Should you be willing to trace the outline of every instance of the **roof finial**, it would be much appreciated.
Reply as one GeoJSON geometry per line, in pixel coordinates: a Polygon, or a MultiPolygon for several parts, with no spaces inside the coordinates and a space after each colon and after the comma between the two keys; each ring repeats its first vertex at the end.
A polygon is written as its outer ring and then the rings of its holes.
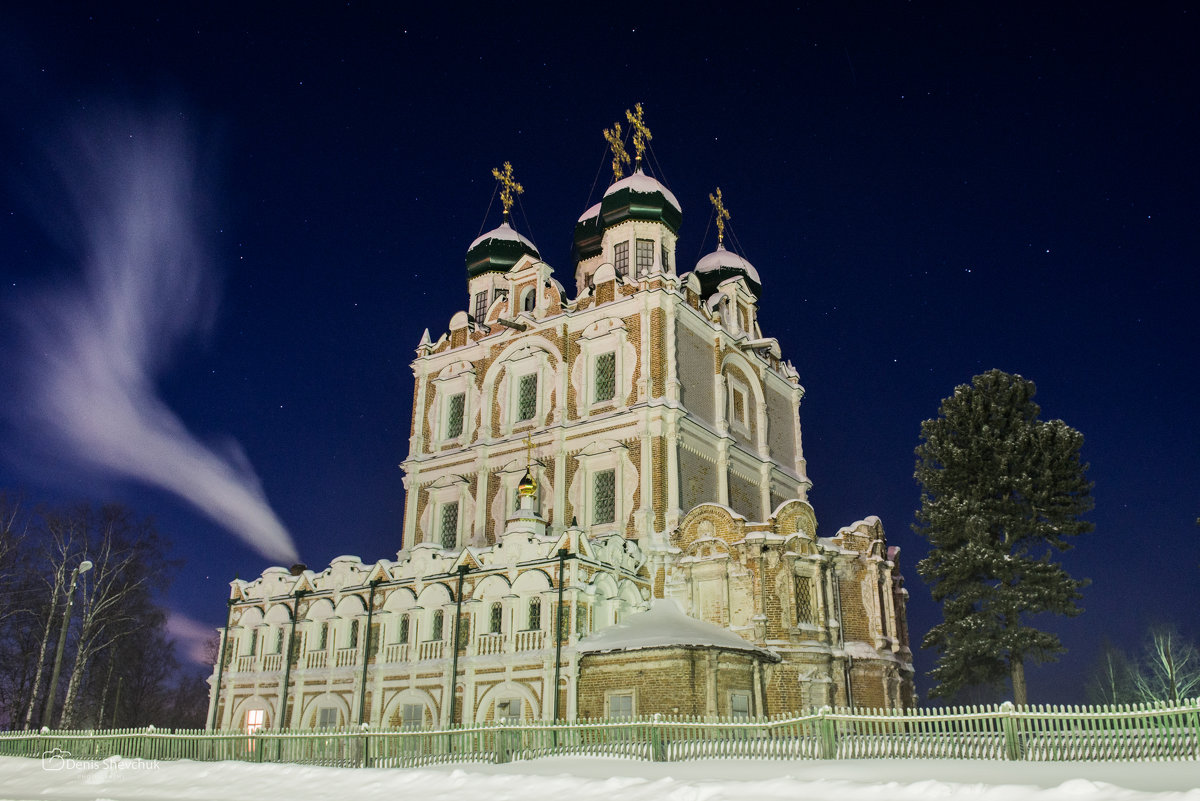
{"type": "Polygon", "coordinates": [[[722,193],[719,187],[715,190],[715,195],[710,193],[709,198],[714,208],[716,216],[716,224],[718,231],[718,248],[723,247],[723,237],[726,221],[730,219],[730,215],[723,203],[722,193]]]}
{"type": "Polygon", "coordinates": [[[533,497],[537,491],[537,484],[531,473],[533,443],[531,433],[528,433],[525,439],[527,463],[527,468],[524,476],[520,481],[518,485],[518,494],[523,497],[533,497]]]}
{"type": "Polygon", "coordinates": [[[636,103],[633,112],[626,110],[626,117],[631,127],[633,134],[633,144],[635,152],[635,172],[640,168],[647,141],[652,140],[652,135],[644,123],[642,104],[636,103]]]}
{"type": "Polygon", "coordinates": [[[506,160],[503,165],[503,171],[498,168],[493,168],[492,173],[493,177],[500,183],[504,222],[508,222],[511,208],[514,202],[513,194],[522,195],[524,190],[522,185],[514,180],[512,164],[506,160]]]}
{"type": "Polygon", "coordinates": [[[623,176],[622,164],[630,164],[630,157],[626,151],[622,137],[621,123],[617,120],[612,129],[604,129],[603,134],[613,154],[612,167],[615,181],[621,180],[623,176]]]}

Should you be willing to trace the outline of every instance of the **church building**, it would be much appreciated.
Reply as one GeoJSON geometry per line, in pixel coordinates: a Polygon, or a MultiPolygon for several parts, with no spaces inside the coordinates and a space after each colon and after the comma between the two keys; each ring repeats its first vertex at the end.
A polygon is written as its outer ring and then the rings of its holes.
{"type": "Polygon", "coordinates": [[[406,495],[401,548],[394,558],[338,557],[325,569],[270,567],[253,581],[232,581],[228,625],[211,681],[210,726],[221,729],[310,728],[353,725],[424,727],[499,720],[547,720],[668,714],[746,717],[784,714],[824,705],[901,709],[913,705],[913,673],[897,547],[888,547],[880,520],[869,517],[819,537],[801,438],[799,374],[758,322],[765,275],[723,244],[727,212],[719,189],[711,196],[718,231],[717,248],[693,265],[676,261],[682,206],[642,165],[649,135],[639,105],[605,135],[612,149],[613,182],[575,226],[571,276],[555,270],[509,220],[514,198],[523,191],[508,163],[492,173],[500,184],[504,221],[467,248],[464,305],[435,338],[425,331],[412,364],[415,386],[409,452],[402,465],[406,495]]]}

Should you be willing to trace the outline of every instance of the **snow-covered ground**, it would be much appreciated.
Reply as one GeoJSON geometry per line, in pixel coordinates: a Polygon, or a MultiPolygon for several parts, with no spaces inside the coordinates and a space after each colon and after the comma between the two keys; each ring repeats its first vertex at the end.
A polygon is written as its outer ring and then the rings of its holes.
{"type": "Polygon", "coordinates": [[[477,798],[500,801],[717,801],[725,800],[786,801],[1072,801],[1200,801],[1200,762],[1133,763],[1015,763],[975,761],[885,760],[788,762],[739,760],[654,763],[598,758],[551,758],[500,765],[464,765],[411,769],[348,769],[270,764],[169,762],[111,759],[101,762],[43,761],[0,756],[0,798],[4,801],[86,801],[235,801],[349,799],[356,801],[445,801],[477,798]]]}

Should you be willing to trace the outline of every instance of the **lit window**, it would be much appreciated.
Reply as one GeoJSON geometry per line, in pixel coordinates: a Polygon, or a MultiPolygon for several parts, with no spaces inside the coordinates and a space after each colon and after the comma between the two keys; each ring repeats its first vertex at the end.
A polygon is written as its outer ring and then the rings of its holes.
{"type": "Polygon", "coordinates": [[[615,471],[610,469],[597,472],[593,477],[593,524],[615,523],[615,471]]]}
{"type": "Polygon", "coordinates": [[[443,639],[444,615],[442,610],[436,610],[433,615],[431,640],[436,641],[443,639]]]}
{"type": "Polygon", "coordinates": [[[608,696],[608,717],[612,719],[633,718],[633,693],[615,693],[608,696]]]}
{"type": "Polygon", "coordinates": [[[409,616],[406,614],[401,616],[399,624],[399,629],[398,642],[404,644],[408,643],[410,635],[410,621],[409,616]]]}
{"type": "Polygon", "coordinates": [[[321,707],[318,711],[318,718],[317,727],[322,729],[329,728],[335,728],[338,723],[338,709],[334,707],[321,707]]]}
{"type": "Polygon", "coordinates": [[[442,505],[440,517],[440,537],[441,547],[445,549],[452,549],[456,547],[458,538],[459,503],[455,501],[442,505]]]}
{"type": "Polygon", "coordinates": [[[501,633],[502,619],[502,604],[497,602],[492,605],[490,612],[490,619],[489,632],[493,634],[497,634],[501,633]]]}
{"type": "Polygon", "coordinates": [[[264,727],[265,715],[265,710],[261,709],[249,709],[246,714],[246,730],[248,734],[253,734],[260,730],[264,727]]]}
{"type": "Polygon", "coordinates": [[[450,396],[447,409],[446,438],[454,438],[458,437],[462,434],[463,430],[465,399],[465,394],[461,393],[450,396]]]}
{"type": "Polygon", "coordinates": [[[531,420],[536,416],[537,398],[537,374],[532,374],[521,376],[519,385],[517,418],[518,422],[531,420]]]}
{"type": "Polygon", "coordinates": [[[636,260],[637,276],[643,276],[648,275],[652,267],[654,246],[653,240],[647,239],[636,239],[636,260]]]}
{"type": "Polygon", "coordinates": [[[521,720],[522,702],[518,699],[506,699],[496,701],[496,720],[503,722],[516,722],[521,720]]]}
{"type": "Polygon", "coordinates": [[[620,276],[627,276],[629,268],[629,253],[628,242],[617,242],[614,247],[614,266],[616,274],[620,276]]]}
{"type": "Polygon", "coordinates": [[[615,396],[615,353],[611,352],[598,355],[595,364],[595,402],[612,401],[615,396]]]}
{"type": "Polygon", "coordinates": [[[536,630],[541,629],[542,625],[541,620],[541,603],[540,599],[535,597],[530,599],[528,606],[528,630],[536,630]]]}
{"type": "Polygon", "coordinates": [[[730,713],[732,718],[750,718],[750,698],[748,693],[735,692],[730,694],[730,713]]]}
{"type": "Polygon", "coordinates": [[[474,318],[477,323],[482,323],[488,307],[488,293],[486,290],[476,293],[475,298],[475,309],[474,318]]]}
{"type": "Polygon", "coordinates": [[[419,704],[404,704],[402,708],[402,727],[405,729],[420,729],[424,727],[425,719],[425,709],[423,705],[419,704]]]}

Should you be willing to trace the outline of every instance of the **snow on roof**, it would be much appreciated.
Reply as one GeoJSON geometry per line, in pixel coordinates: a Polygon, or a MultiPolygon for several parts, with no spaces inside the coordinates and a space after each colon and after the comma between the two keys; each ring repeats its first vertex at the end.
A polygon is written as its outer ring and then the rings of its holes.
{"type": "Polygon", "coordinates": [[[635,614],[619,624],[602,629],[579,641],[576,649],[581,653],[591,653],[636,650],[667,647],[705,646],[754,652],[778,659],[776,655],[745,640],[724,628],[688,617],[673,599],[656,599],[648,611],[635,614]]]}
{"type": "Polygon", "coordinates": [[[611,185],[605,192],[605,197],[625,188],[644,194],[661,193],[676,209],[681,210],[681,206],[673,194],[658,181],[639,170],[633,174],[611,185]]]}
{"type": "Polygon", "coordinates": [[[578,222],[582,222],[586,220],[598,217],[601,209],[601,204],[597,203],[589,208],[578,218],[578,222]]]}
{"type": "Polygon", "coordinates": [[[483,234],[471,243],[468,250],[472,249],[487,240],[492,239],[518,241],[525,244],[537,253],[537,247],[528,239],[514,230],[506,221],[496,228],[483,234]]]}
{"type": "Polygon", "coordinates": [[[714,251],[703,257],[697,264],[695,271],[699,273],[711,272],[724,267],[739,269],[743,270],[750,279],[761,285],[761,281],[755,268],[745,259],[739,255],[726,249],[721,245],[714,251]]]}

